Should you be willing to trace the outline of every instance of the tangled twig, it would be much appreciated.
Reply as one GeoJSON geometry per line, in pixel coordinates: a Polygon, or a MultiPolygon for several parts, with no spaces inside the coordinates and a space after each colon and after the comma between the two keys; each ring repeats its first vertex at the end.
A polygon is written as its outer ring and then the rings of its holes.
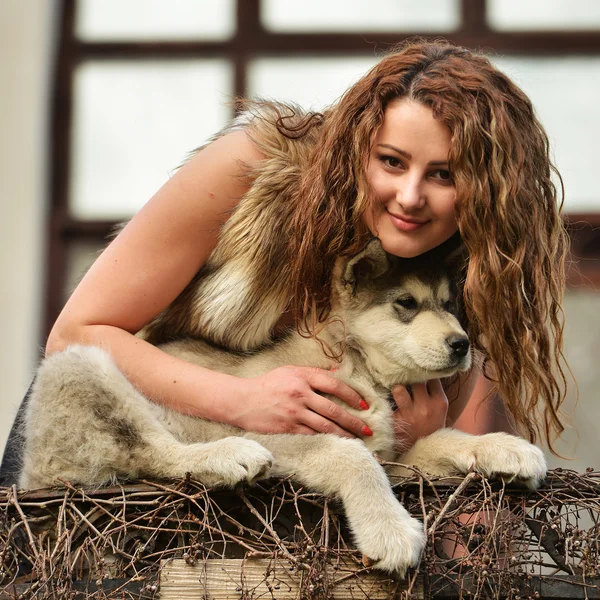
{"type": "Polygon", "coordinates": [[[65,489],[24,492],[0,487],[0,598],[71,600],[81,594],[87,598],[154,598],[161,588],[160,572],[176,558],[193,568],[240,560],[239,572],[226,572],[237,598],[257,597],[258,584],[267,590],[265,597],[275,598],[296,579],[300,598],[331,598],[340,585],[351,586],[352,598],[415,597],[420,594],[452,597],[525,599],[543,597],[550,587],[568,586],[568,597],[597,598],[600,573],[600,472],[577,473],[560,469],[553,471],[540,489],[532,493],[472,474],[460,480],[434,480],[418,474],[394,483],[395,492],[411,513],[426,523],[429,543],[418,568],[403,583],[363,566],[360,553],[353,547],[339,503],[302,488],[290,480],[269,480],[233,491],[209,490],[191,478],[170,482],[143,482],[97,490],[84,490],[65,483],[65,489]],[[258,579],[252,577],[251,562],[260,559],[267,565],[258,579]]]}

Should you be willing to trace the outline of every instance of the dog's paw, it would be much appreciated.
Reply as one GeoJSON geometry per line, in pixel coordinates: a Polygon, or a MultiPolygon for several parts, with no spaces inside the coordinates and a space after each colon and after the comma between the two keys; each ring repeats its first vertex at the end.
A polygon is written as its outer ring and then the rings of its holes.
{"type": "Polygon", "coordinates": [[[251,484],[257,480],[268,477],[272,466],[274,462],[274,458],[270,451],[257,442],[239,437],[229,437],[210,443],[210,451],[203,462],[202,471],[198,476],[205,484],[232,487],[245,480],[251,484]]]}
{"type": "Polygon", "coordinates": [[[538,448],[524,439],[504,433],[499,432],[476,436],[463,436],[461,444],[455,446],[448,459],[454,469],[462,473],[466,473],[474,471],[482,474],[489,478],[494,478],[498,477],[508,482],[517,481],[532,489],[537,488],[546,475],[547,467],[543,452],[538,448]]]}
{"type": "Polygon", "coordinates": [[[481,473],[490,478],[499,477],[509,482],[516,480],[532,489],[537,488],[546,475],[547,467],[543,451],[522,438],[501,432],[477,436],[453,429],[445,428],[418,440],[411,450],[400,457],[399,462],[413,465],[431,475],[444,476],[474,472],[481,473]]]}
{"type": "Polygon", "coordinates": [[[373,522],[371,527],[367,528],[363,534],[356,534],[356,544],[359,549],[368,559],[368,563],[376,568],[389,572],[393,572],[404,578],[408,568],[417,565],[426,543],[426,537],[424,531],[423,524],[411,516],[399,503],[396,515],[381,518],[377,516],[377,522],[373,522]]]}
{"type": "Polygon", "coordinates": [[[546,476],[547,466],[543,452],[537,447],[524,439],[504,433],[490,433],[475,438],[474,450],[475,462],[475,470],[484,474],[488,477],[499,477],[508,482],[517,481],[532,489],[537,488],[546,476]]]}

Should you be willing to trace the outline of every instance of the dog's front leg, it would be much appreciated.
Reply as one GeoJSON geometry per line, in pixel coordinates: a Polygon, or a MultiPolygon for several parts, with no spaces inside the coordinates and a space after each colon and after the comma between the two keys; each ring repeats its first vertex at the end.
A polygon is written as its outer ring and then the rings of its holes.
{"type": "Polygon", "coordinates": [[[426,542],[422,524],[411,516],[395,497],[385,473],[371,453],[360,440],[346,439],[332,435],[246,435],[269,449],[275,456],[274,474],[292,475],[294,479],[313,490],[338,497],[342,500],[356,544],[360,551],[374,561],[377,568],[397,572],[403,576],[408,568],[417,563],[426,542]]]}
{"type": "Polygon", "coordinates": [[[188,471],[207,485],[232,486],[241,481],[252,481],[268,474],[273,458],[269,451],[255,442],[238,437],[215,438],[207,434],[205,443],[184,443],[167,429],[163,419],[163,409],[144,398],[130,383],[107,353],[96,347],[73,346],[65,351],[52,356],[44,362],[38,373],[27,411],[24,430],[26,440],[20,486],[30,488],[55,485],[57,478],[81,484],[99,485],[119,479],[146,477],[162,478],[183,477],[188,471]]]}
{"type": "Polygon", "coordinates": [[[531,443],[519,437],[499,432],[477,436],[446,427],[418,440],[408,452],[399,457],[398,462],[405,464],[412,465],[432,475],[442,476],[467,473],[473,471],[479,472],[488,477],[498,476],[510,481],[515,479],[532,489],[537,488],[545,476],[547,468],[543,452],[531,443]]]}

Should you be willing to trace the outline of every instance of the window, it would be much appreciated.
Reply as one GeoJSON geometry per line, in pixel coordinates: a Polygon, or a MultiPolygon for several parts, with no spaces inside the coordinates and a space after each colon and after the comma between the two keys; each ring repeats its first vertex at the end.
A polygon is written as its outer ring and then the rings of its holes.
{"type": "Polygon", "coordinates": [[[549,133],[567,187],[566,210],[571,216],[574,254],[580,257],[579,276],[573,270],[572,283],[600,282],[600,228],[600,201],[595,180],[593,144],[600,136],[600,125],[594,104],[600,90],[600,10],[595,0],[537,0],[525,3],[520,0],[372,0],[307,1],[284,0],[62,0],[61,39],[53,112],[52,193],[49,233],[46,333],[81,273],[93,259],[116,223],[131,216],[192,151],[233,117],[231,100],[236,96],[257,96],[296,101],[307,108],[320,108],[332,102],[387,49],[412,35],[442,35],[461,45],[489,49],[492,58],[529,92],[549,133]]]}

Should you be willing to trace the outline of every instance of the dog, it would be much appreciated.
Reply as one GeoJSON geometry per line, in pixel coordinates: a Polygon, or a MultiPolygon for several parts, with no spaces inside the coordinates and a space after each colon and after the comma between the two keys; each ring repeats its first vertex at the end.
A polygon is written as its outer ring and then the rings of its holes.
{"type": "Polygon", "coordinates": [[[433,475],[478,472],[515,478],[534,489],[546,474],[544,453],[524,439],[502,433],[474,436],[447,428],[418,440],[410,450],[398,456],[389,394],[394,384],[408,385],[469,370],[472,353],[468,338],[457,317],[456,290],[442,263],[428,265],[387,255],[375,239],[355,257],[337,262],[332,289],[332,315],[320,335],[321,343],[293,331],[274,344],[252,353],[231,352],[197,339],[182,339],[162,345],[163,351],[190,362],[244,378],[255,376],[286,364],[330,368],[331,361],[322,350],[323,341],[331,348],[345,347],[335,376],[352,386],[368,402],[369,410],[354,411],[373,430],[373,436],[360,440],[330,435],[255,434],[229,425],[183,415],[147,400],[133,387],[106,352],[97,347],[73,346],[48,358],[41,364],[27,411],[24,428],[26,443],[20,485],[24,488],[56,485],[58,478],[81,484],[98,486],[118,479],[183,477],[188,473],[208,486],[232,486],[272,475],[289,476],[315,491],[340,498],[358,549],[373,561],[375,567],[404,576],[408,567],[417,564],[426,540],[422,524],[405,510],[392,491],[386,472],[375,457],[413,465],[433,475]]]}

